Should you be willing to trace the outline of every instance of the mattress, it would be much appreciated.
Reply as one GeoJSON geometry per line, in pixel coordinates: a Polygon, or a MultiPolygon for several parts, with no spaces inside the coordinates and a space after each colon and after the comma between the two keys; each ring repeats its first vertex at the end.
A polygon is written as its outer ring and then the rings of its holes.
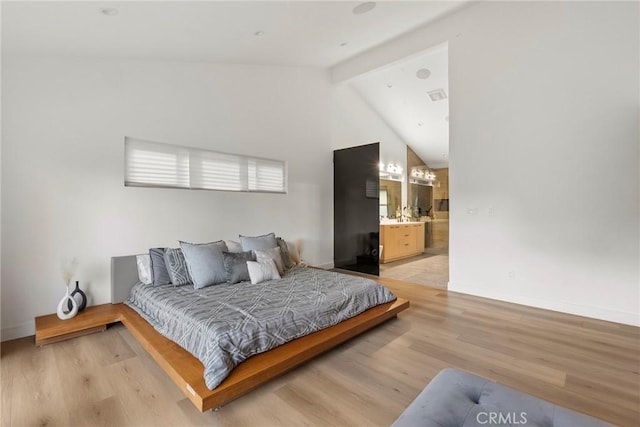
{"type": "Polygon", "coordinates": [[[180,345],[204,364],[204,376],[207,387],[212,390],[219,385],[239,363],[256,354],[267,351],[292,340],[334,325],[359,314],[377,305],[393,301],[397,298],[384,286],[370,279],[296,265],[281,278],[254,285],[248,282],[216,285],[196,290],[191,286],[155,286],[138,283],[132,289],[130,297],[125,303],[137,312],[161,334],[180,345]]]}

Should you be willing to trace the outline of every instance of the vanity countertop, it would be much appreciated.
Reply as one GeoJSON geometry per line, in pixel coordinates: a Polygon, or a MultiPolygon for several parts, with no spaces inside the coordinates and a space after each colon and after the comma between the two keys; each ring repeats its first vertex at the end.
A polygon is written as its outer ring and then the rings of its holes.
{"type": "Polygon", "coordinates": [[[411,221],[409,222],[381,222],[380,225],[383,226],[406,225],[412,225],[423,224],[426,222],[422,221],[411,221]]]}

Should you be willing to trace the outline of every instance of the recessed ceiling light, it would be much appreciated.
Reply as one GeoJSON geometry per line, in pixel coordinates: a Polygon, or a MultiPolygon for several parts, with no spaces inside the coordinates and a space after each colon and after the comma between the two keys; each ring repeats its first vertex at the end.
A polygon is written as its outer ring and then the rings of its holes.
{"type": "Polygon", "coordinates": [[[257,37],[264,35],[264,31],[260,30],[255,32],[254,31],[254,36],[259,36],[257,37]]]}
{"type": "Polygon", "coordinates": [[[447,95],[443,89],[439,89],[428,92],[427,93],[432,101],[439,101],[447,99],[447,95]]]}
{"type": "Polygon", "coordinates": [[[374,2],[365,2],[360,4],[353,8],[352,12],[355,14],[363,14],[368,12],[372,10],[376,7],[376,3],[374,2]]]}
{"type": "Polygon", "coordinates": [[[391,88],[394,86],[390,83],[388,83],[387,86],[387,88],[391,88]]]}
{"type": "Polygon", "coordinates": [[[425,68],[422,68],[418,70],[417,69],[416,76],[419,79],[425,79],[429,78],[431,74],[430,70],[425,68]]]}
{"type": "Polygon", "coordinates": [[[424,124],[422,122],[418,122],[418,126],[420,127],[424,124]]]}
{"type": "Polygon", "coordinates": [[[101,8],[100,11],[101,14],[108,16],[114,16],[118,14],[119,13],[117,9],[113,8],[101,8]]]}

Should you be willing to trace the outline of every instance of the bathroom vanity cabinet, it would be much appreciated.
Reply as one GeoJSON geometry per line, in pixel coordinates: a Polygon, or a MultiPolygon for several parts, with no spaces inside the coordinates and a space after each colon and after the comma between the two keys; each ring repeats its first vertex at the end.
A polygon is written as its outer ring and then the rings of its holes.
{"type": "Polygon", "coordinates": [[[418,255],[423,253],[425,246],[425,224],[422,222],[407,222],[403,223],[380,224],[380,243],[383,247],[380,262],[383,263],[394,261],[418,255]]]}

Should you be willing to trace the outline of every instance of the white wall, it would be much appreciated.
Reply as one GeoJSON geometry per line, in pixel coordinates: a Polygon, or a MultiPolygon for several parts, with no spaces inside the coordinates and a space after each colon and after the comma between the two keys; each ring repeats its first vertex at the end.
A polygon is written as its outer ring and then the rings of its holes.
{"type": "Polygon", "coordinates": [[[33,334],[33,317],[53,312],[64,291],[60,265],[62,257],[79,257],[78,278],[95,305],[110,301],[110,260],[111,256],[141,253],[155,246],[177,246],[177,239],[196,242],[235,238],[239,234],[260,234],[274,231],[288,239],[302,241],[302,256],[310,263],[331,265],[333,256],[332,227],[332,148],[329,133],[329,85],[327,73],[318,69],[133,61],[3,57],[2,138],[2,340],[33,334]],[[123,144],[125,135],[151,140],[286,160],[289,168],[289,195],[275,195],[123,187],[123,144]]]}
{"type": "MultiPolygon", "coordinates": [[[[406,173],[407,167],[407,147],[405,143],[392,128],[385,123],[382,117],[348,84],[338,84],[333,87],[331,93],[331,137],[333,150],[372,143],[380,142],[380,160],[386,164],[391,163],[400,165],[406,173]]],[[[402,206],[407,206],[407,184],[406,179],[402,183],[402,206]]]]}
{"type": "Polygon", "coordinates": [[[635,2],[481,2],[333,68],[333,81],[340,82],[444,42],[449,42],[450,132],[450,285],[451,290],[640,326],[639,221],[639,95],[640,63],[639,4],[635,2]]]}

